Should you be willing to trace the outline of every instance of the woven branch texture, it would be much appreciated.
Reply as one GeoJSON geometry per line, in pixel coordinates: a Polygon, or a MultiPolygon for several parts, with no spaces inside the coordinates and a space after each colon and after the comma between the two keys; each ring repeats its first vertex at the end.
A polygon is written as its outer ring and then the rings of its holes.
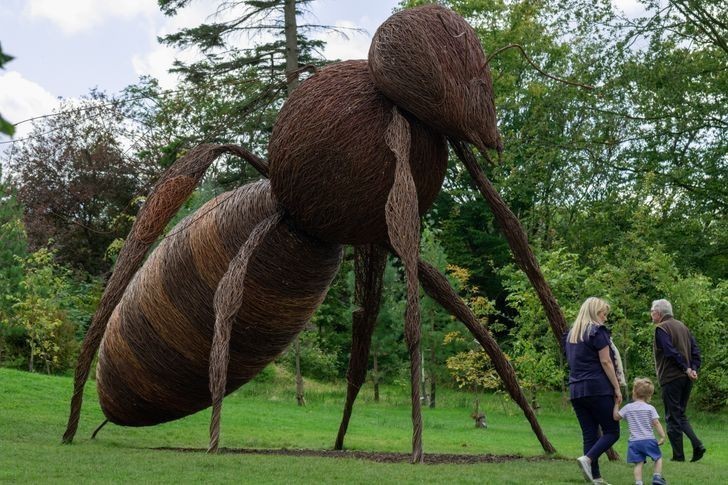
{"type": "Polygon", "coordinates": [[[419,251],[420,222],[417,210],[417,194],[410,167],[409,155],[411,142],[409,124],[396,107],[392,109],[393,116],[385,136],[386,142],[396,157],[395,178],[386,203],[386,217],[391,245],[404,265],[407,291],[407,304],[405,314],[405,338],[410,356],[411,397],[413,430],[413,463],[423,462],[422,437],[422,422],[419,380],[421,375],[420,344],[421,329],[420,324],[419,287],[417,272],[417,262],[419,251]]]}
{"type": "MultiPolygon", "coordinates": [[[[271,194],[269,181],[261,181],[218,196],[183,221],[152,253],[130,284],[112,315],[100,348],[97,372],[97,384],[102,410],[109,420],[117,424],[132,426],[151,425],[179,418],[208,407],[211,402],[209,380],[209,359],[215,319],[213,296],[231,261],[260,222],[276,213],[279,208],[271,194]]],[[[340,264],[341,249],[339,245],[319,242],[293,230],[285,223],[277,225],[257,247],[247,266],[245,281],[245,291],[232,328],[225,395],[248,381],[285,349],[302,328],[323,299],[340,264]]]]}
{"type": "Polygon", "coordinates": [[[473,143],[480,149],[491,148],[503,149],[498,131],[491,76],[480,41],[472,27],[457,13],[442,6],[430,4],[395,13],[380,26],[373,37],[368,57],[370,71],[376,87],[390,99],[428,125],[447,135],[473,143]]]}
{"type": "Polygon", "coordinates": [[[121,299],[129,283],[143,263],[148,249],[156,239],[179,207],[184,203],[211,163],[222,154],[231,150],[241,155],[249,154],[244,148],[231,145],[201,145],[191,150],[167,169],[150,193],[139,213],[130,233],[119,254],[114,271],[101,298],[81,347],[74,376],[74,388],[67,425],[62,442],[71,443],[78,427],[83,397],[84,385],[88,377],[92,362],[104,335],[111,315],[121,299]]]}
{"type": "MultiPolygon", "coordinates": [[[[345,244],[387,243],[387,227],[384,214],[386,201],[394,179],[395,155],[385,142],[385,134],[392,118],[393,104],[376,89],[369,74],[366,61],[347,61],[328,66],[301,84],[287,100],[274,127],[269,147],[270,180],[276,197],[300,229],[323,240],[345,244]]],[[[421,215],[429,208],[440,190],[447,165],[447,145],[443,136],[406,114],[410,127],[412,140],[409,157],[421,215]]]]}
{"type": "Polygon", "coordinates": [[[347,394],[342,419],[335,443],[334,449],[342,451],[344,444],[344,439],[352,412],[354,403],[359,391],[365,380],[373,332],[380,307],[384,272],[386,263],[387,252],[381,247],[374,245],[365,245],[354,247],[355,295],[356,308],[352,313],[352,339],[351,350],[347,374],[347,394]]]}
{"type": "Polygon", "coordinates": [[[343,243],[356,245],[356,304],[346,405],[335,447],[341,449],[354,402],[364,377],[379,304],[387,249],[402,259],[407,285],[405,337],[410,357],[413,439],[412,462],[423,461],[421,408],[418,382],[421,375],[419,285],[466,325],[487,351],[513,399],[519,404],[546,451],[553,451],[520,389],[513,369],[496,343],[439,272],[419,259],[420,216],[430,208],[441,188],[448,162],[447,135],[494,212],[520,266],[527,272],[542,299],[555,332],[566,325],[516,219],[485,178],[463,141],[482,149],[503,149],[496,122],[491,76],[477,35],[464,19],[447,8],[432,4],[397,12],[381,25],[374,37],[367,60],[337,62],[322,69],[300,84],[283,105],[270,138],[268,162],[235,145],[205,145],[194,149],[165,172],[137,217],[82,347],[76,372],[70,417],[63,441],[70,442],[76,432],[85,381],[98,346],[97,386],[102,410],[110,422],[128,426],[154,425],[186,416],[213,405],[210,433],[210,451],[218,448],[222,397],[246,383],[289,346],[323,300],[340,265],[343,243]],[[250,184],[214,198],[175,227],[144,261],[145,255],[214,160],[225,151],[241,156],[270,179],[250,184]]]}

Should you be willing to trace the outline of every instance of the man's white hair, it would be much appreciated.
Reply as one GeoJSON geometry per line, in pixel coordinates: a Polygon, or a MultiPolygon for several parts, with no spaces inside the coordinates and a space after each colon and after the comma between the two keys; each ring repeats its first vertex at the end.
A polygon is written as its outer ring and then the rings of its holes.
{"type": "Polygon", "coordinates": [[[669,315],[673,315],[672,305],[668,300],[664,299],[660,299],[652,302],[651,310],[657,311],[661,316],[669,315]]]}

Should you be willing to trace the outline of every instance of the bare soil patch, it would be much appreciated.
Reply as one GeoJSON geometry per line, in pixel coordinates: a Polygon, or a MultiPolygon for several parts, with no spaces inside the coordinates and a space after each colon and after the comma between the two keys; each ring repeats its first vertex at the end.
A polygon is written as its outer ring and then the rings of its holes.
{"type": "MultiPolygon", "coordinates": [[[[262,449],[240,448],[220,448],[218,453],[229,454],[248,454],[321,457],[330,458],[342,458],[366,460],[382,463],[409,463],[412,455],[408,453],[382,452],[321,450],[303,449],[262,449]]],[[[538,461],[553,460],[557,458],[543,456],[531,457],[524,457],[520,455],[467,454],[424,453],[424,464],[467,464],[490,463],[500,463],[518,460],[531,461],[538,461]]],[[[194,448],[158,447],[153,449],[164,451],[172,451],[198,453],[205,453],[206,449],[194,448]]]]}

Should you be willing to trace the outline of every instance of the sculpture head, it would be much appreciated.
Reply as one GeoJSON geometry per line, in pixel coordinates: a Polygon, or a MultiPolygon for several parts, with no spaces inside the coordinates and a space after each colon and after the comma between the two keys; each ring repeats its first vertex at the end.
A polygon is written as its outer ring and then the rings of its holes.
{"type": "Polygon", "coordinates": [[[498,132],[491,76],[481,44],[474,30],[460,15],[445,7],[433,4],[400,11],[393,15],[380,26],[373,37],[369,53],[369,68],[376,87],[397,105],[410,112],[421,121],[448,136],[472,143],[481,150],[488,148],[502,150],[502,142],[498,132]]]}

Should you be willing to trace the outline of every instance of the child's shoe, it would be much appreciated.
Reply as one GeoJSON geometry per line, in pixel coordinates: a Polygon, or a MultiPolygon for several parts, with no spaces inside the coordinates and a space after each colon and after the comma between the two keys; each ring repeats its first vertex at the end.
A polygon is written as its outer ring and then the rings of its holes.
{"type": "Polygon", "coordinates": [[[652,478],[652,485],[666,485],[667,483],[665,479],[659,474],[654,474],[652,478]]]}

